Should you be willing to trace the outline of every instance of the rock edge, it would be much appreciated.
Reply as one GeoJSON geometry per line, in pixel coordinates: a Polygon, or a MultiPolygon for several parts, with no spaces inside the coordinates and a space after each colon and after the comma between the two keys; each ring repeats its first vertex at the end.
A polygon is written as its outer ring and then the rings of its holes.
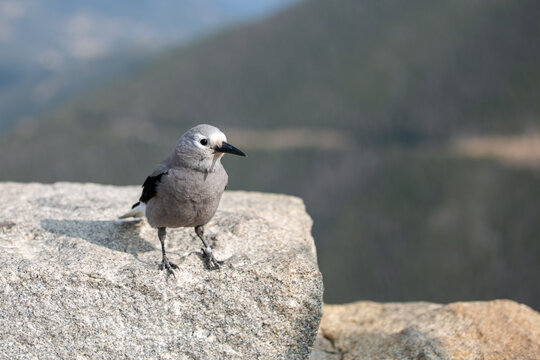
{"type": "Polygon", "coordinates": [[[206,234],[211,235],[215,256],[227,262],[220,271],[207,271],[200,256],[200,244],[192,229],[172,229],[166,246],[170,259],[180,265],[175,279],[156,269],[160,259],[160,249],[155,229],[150,228],[145,221],[120,221],[116,219],[139,197],[139,186],[122,187],[76,183],[34,184],[0,183],[0,240],[0,346],[6,358],[169,358],[192,359],[219,358],[304,359],[308,357],[319,325],[322,306],[322,278],[317,265],[315,247],[310,232],[312,223],[301,200],[290,196],[241,192],[226,192],[216,215],[206,228],[206,234]]]}

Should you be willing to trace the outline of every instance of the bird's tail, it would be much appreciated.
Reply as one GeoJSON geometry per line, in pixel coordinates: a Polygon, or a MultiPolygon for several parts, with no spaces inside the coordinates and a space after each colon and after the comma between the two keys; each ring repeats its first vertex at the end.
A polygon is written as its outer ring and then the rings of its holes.
{"type": "Polygon", "coordinates": [[[139,203],[134,204],[131,210],[119,217],[119,219],[123,219],[131,217],[143,217],[145,216],[146,204],[142,202],[137,202],[139,203]]]}

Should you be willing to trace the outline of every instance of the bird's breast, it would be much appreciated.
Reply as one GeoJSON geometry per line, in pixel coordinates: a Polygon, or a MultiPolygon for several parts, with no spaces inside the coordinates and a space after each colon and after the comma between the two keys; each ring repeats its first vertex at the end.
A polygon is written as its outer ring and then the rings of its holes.
{"type": "Polygon", "coordinates": [[[222,195],[227,182],[227,174],[222,167],[213,172],[207,173],[196,171],[189,171],[185,169],[171,169],[165,178],[164,177],[158,187],[156,196],[150,200],[147,206],[147,217],[150,224],[157,227],[181,227],[203,225],[210,221],[217,209],[222,195]]]}

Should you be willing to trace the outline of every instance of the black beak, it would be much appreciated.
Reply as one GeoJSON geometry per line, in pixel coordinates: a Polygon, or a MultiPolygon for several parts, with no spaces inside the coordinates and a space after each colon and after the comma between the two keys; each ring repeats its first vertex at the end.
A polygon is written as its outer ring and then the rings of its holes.
{"type": "Polygon", "coordinates": [[[216,152],[221,152],[226,153],[247,157],[247,156],[244,152],[230,144],[226,142],[222,142],[221,147],[217,147],[217,146],[214,148],[216,152]]]}

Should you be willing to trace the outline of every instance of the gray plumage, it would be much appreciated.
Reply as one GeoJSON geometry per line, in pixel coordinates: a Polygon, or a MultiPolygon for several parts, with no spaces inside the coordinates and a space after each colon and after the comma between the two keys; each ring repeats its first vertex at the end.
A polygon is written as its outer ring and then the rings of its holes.
{"type": "Polygon", "coordinates": [[[151,226],[158,228],[158,235],[162,244],[162,263],[159,268],[166,269],[170,273],[178,266],[168,261],[164,245],[167,227],[194,227],[204,246],[203,251],[209,268],[219,268],[219,262],[213,256],[211,249],[204,240],[204,226],[214,216],[228,181],[228,176],[220,160],[224,153],[246,156],[242,151],[227,143],[225,135],[216,127],[209,125],[199,125],[184,133],[172,151],[155,169],[146,180],[143,186],[143,192],[139,202],[135,204],[132,210],[119,218],[125,218],[145,214],[151,226]]]}

